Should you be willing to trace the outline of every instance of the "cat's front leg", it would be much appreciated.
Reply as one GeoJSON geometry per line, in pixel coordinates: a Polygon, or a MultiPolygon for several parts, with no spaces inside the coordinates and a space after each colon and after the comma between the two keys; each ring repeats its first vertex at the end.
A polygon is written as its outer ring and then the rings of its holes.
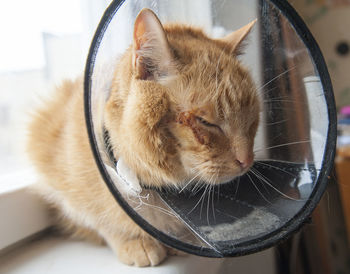
{"type": "MultiPolygon", "coordinates": [[[[168,157],[174,153],[174,149],[170,146],[171,142],[169,142],[170,138],[167,128],[167,120],[169,113],[169,102],[166,92],[160,88],[158,84],[151,81],[142,81],[145,83],[134,83],[135,86],[132,86],[132,91],[125,106],[122,120],[120,126],[119,135],[114,139],[118,140],[120,149],[119,153],[135,172],[140,176],[140,168],[147,167],[146,170],[153,170],[158,168],[159,163],[166,168],[169,164],[168,157]],[[136,85],[142,85],[142,89],[136,85]]],[[[140,177],[143,181],[147,178],[140,177]]]]}
{"type": "Polygon", "coordinates": [[[163,261],[167,256],[167,249],[160,243],[156,240],[145,234],[141,235],[143,236],[133,239],[129,239],[119,243],[117,249],[117,254],[120,260],[129,265],[133,265],[141,267],[146,266],[153,266],[157,265],[163,261]]]}
{"type": "Polygon", "coordinates": [[[168,248],[163,245],[159,242],[144,232],[142,231],[139,235],[132,237],[128,235],[116,234],[105,235],[105,239],[108,244],[114,251],[117,255],[119,260],[126,264],[141,267],[150,266],[154,266],[160,264],[167,256],[168,248]]]}

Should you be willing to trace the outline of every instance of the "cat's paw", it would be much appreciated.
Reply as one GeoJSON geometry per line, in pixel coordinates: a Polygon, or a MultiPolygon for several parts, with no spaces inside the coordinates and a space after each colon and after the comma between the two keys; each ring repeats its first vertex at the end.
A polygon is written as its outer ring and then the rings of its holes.
{"type": "Polygon", "coordinates": [[[166,258],[167,254],[167,249],[161,244],[157,241],[147,236],[146,237],[142,237],[135,239],[129,240],[119,244],[117,253],[119,258],[123,263],[140,267],[150,266],[154,266],[159,264],[166,258]]]}

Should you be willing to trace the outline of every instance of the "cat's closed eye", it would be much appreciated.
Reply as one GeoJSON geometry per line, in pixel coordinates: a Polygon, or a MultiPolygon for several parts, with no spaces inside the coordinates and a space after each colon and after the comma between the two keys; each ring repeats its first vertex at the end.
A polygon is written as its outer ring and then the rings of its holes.
{"type": "Polygon", "coordinates": [[[195,117],[197,121],[198,121],[203,125],[209,127],[217,128],[218,130],[222,131],[220,127],[221,126],[219,126],[215,124],[213,124],[207,121],[201,117],[195,116],[197,117],[195,117]]]}

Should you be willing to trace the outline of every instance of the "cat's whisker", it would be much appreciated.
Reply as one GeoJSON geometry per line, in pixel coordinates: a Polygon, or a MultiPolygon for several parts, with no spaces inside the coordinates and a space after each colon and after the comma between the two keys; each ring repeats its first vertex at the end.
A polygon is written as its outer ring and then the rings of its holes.
{"type": "Polygon", "coordinates": [[[186,182],[186,185],[179,191],[179,195],[185,188],[186,190],[186,187],[190,185],[200,174],[199,172],[194,176],[193,177],[187,184],[186,182]]]}
{"type": "MultiPolygon", "coordinates": [[[[280,162],[273,158],[258,158],[260,159],[256,159],[254,160],[260,163],[262,162],[260,161],[267,161],[276,162],[280,162]]],[[[284,163],[295,164],[299,162],[297,161],[289,161],[283,160],[284,163]]]]}
{"type": "Polygon", "coordinates": [[[254,150],[254,153],[257,152],[264,150],[267,150],[275,148],[287,146],[301,144],[306,143],[310,143],[310,140],[307,140],[303,141],[293,142],[277,145],[269,147],[256,150],[254,150]]]}
{"type": "Polygon", "coordinates": [[[215,187],[213,184],[212,189],[213,187],[212,200],[212,210],[214,222],[216,223],[215,211],[214,206],[215,192],[215,187]]]}
{"type": "Polygon", "coordinates": [[[254,172],[253,174],[257,177],[259,176],[265,183],[278,193],[284,197],[291,200],[296,201],[305,201],[305,199],[296,199],[292,197],[289,196],[278,189],[272,185],[273,184],[268,181],[268,178],[267,178],[257,170],[255,170],[256,174],[254,172]]]}
{"type": "Polygon", "coordinates": [[[238,177],[236,189],[234,194],[234,198],[235,200],[238,192],[238,190],[239,186],[241,177],[238,177]]]}
{"type": "Polygon", "coordinates": [[[192,190],[194,191],[194,195],[196,195],[201,189],[203,187],[206,185],[204,180],[203,179],[204,174],[203,173],[200,169],[199,173],[201,174],[199,179],[195,186],[194,186],[192,190]]]}
{"type": "Polygon", "coordinates": [[[205,185],[204,181],[200,180],[201,181],[198,181],[192,190],[193,191],[193,195],[196,195],[205,185]]]}
{"type": "Polygon", "coordinates": [[[199,190],[201,189],[203,182],[199,180],[198,181],[194,186],[192,189],[193,195],[196,195],[198,191],[199,190]]]}
{"type": "MultiPolygon", "coordinates": [[[[270,204],[272,203],[262,194],[262,193],[256,185],[249,174],[248,173],[246,174],[253,185],[264,200],[270,204]]],[[[251,170],[250,171],[251,173],[251,170]]]]}
{"type": "Polygon", "coordinates": [[[281,120],[276,122],[267,123],[264,125],[269,126],[283,123],[288,121],[290,119],[283,119],[285,120],[281,120]]]}
{"type": "Polygon", "coordinates": [[[286,74],[295,69],[298,66],[295,66],[281,73],[275,77],[273,78],[262,86],[258,88],[258,92],[259,91],[268,85],[272,82],[276,80],[286,74]]]}
{"type": "Polygon", "coordinates": [[[250,167],[252,168],[248,171],[249,174],[249,172],[255,175],[255,177],[257,177],[257,178],[262,185],[265,190],[268,194],[270,194],[267,188],[264,183],[261,179],[261,178],[257,176],[256,175],[254,172],[255,168],[254,170],[254,167],[250,167]]]}
{"type": "Polygon", "coordinates": [[[217,191],[217,198],[219,201],[220,195],[220,184],[218,184],[217,191]]]}
{"type": "Polygon", "coordinates": [[[252,174],[253,174],[260,180],[261,180],[266,184],[272,188],[272,189],[276,191],[280,194],[284,196],[289,199],[295,199],[291,197],[290,197],[282,192],[282,191],[279,190],[270,183],[272,182],[269,182],[268,178],[258,171],[259,170],[254,169],[253,171],[253,169],[251,170],[252,174]]]}
{"type": "Polygon", "coordinates": [[[214,196],[214,191],[215,184],[214,177],[218,175],[216,174],[212,174],[211,177],[208,182],[209,186],[208,194],[207,207],[207,219],[208,225],[210,225],[209,218],[210,200],[211,197],[212,203],[213,216],[215,219],[214,206],[213,198],[214,196]]]}
{"type": "Polygon", "coordinates": [[[301,104],[299,103],[306,104],[306,102],[303,102],[295,100],[291,100],[277,99],[268,99],[270,100],[265,100],[262,102],[267,103],[274,103],[278,102],[291,103],[296,103],[301,104]]]}
{"type": "Polygon", "coordinates": [[[198,206],[203,197],[205,193],[205,189],[203,193],[201,196],[198,201],[195,205],[188,213],[189,214],[198,206]]]}
{"type": "Polygon", "coordinates": [[[267,193],[270,194],[266,186],[265,185],[265,184],[261,179],[259,176],[258,177],[254,171],[255,171],[254,167],[253,166],[250,170],[250,172],[256,176],[258,180],[262,183],[262,185],[267,193]]]}
{"type": "MultiPolygon", "coordinates": [[[[262,95],[266,95],[270,92],[278,88],[278,86],[276,86],[272,88],[264,91],[264,92],[258,94],[262,95]]],[[[261,91],[259,89],[258,88],[257,92],[261,91]]]]}
{"type": "Polygon", "coordinates": [[[204,192],[201,198],[200,214],[200,219],[201,219],[203,207],[204,202],[206,194],[207,194],[207,192],[209,185],[206,185],[204,192]]]}
{"type": "Polygon", "coordinates": [[[287,174],[293,176],[291,177],[296,177],[298,176],[294,174],[287,171],[283,169],[269,164],[263,163],[259,161],[254,162],[257,164],[258,164],[273,168],[281,171],[287,174]]]}
{"type": "Polygon", "coordinates": [[[209,186],[210,185],[214,184],[214,178],[216,175],[217,174],[213,173],[208,181],[209,186]]]}
{"type": "Polygon", "coordinates": [[[212,187],[212,185],[209,185],[208,195],[207,204],[207,222],[208,226],[210,226],[209,217],[210,200],[210,199],[212,187]]]}
{"type": "Polygon", "coordinates": [[[272,97],[267,100],[263,100],[266,101],[266,102],[270,100],[275,100],[286,99],[290,98],[290,96],[281,96],[277,97],[272,97]]]}

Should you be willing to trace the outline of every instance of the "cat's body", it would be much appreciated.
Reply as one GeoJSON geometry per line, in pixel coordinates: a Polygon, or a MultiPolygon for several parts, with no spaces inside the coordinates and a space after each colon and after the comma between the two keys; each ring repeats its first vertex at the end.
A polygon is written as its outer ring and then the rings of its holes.
{"type": "MultiPolygon", "coordinates": [[[[126,52],[117,65],[110,95],[105,110],[105,126],[109,133],[113,152],[117,158],[121,157],[140,179],[143,184],[157,187],[178,186],[199,175],[204,182],[214,184],[226,182],[248,170],[253,160],[252,148],[259,117],[259,104],[255,88],[249,74],[235,58],[240,45],[251,28],[252,24],[221,40],[210,39],[199,30],[181,25],[168,25],[164,30],[155,15],[150,10],[143,10],[135,21],[134,44],[126,52]]],[[[142,231],[124,212],[117,204],[102,180],[93,158],[85,126],[83,103],[83,82],[80,78],[74,82],[67,81],[56,91],[55,96],[36,116],[30,126],[29,153],[41,176],[38,189],[46,199],[55,205],[71,223],[75,233],[86,238],[103,239],[113,248],[123,262],[140,266],[156,265],[166,257],[168,249],[142,231]]]]}

